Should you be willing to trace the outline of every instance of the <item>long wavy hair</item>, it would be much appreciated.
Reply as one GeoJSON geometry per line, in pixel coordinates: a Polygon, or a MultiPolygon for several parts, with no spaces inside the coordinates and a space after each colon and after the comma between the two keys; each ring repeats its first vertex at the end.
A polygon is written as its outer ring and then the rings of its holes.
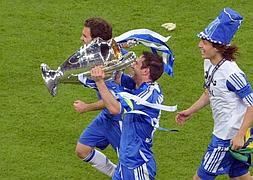
{"type": "Polygon", "coordinates": [[[222,45],[214,43],[211,44],[213,44],[213,48],[214,46],[222,55],[224,59],[232,61],[236,61],[236,59],[239,54],[239,51],[238,53],[239,48],[235,45],[228,46],[226,45],[222,45]]]}

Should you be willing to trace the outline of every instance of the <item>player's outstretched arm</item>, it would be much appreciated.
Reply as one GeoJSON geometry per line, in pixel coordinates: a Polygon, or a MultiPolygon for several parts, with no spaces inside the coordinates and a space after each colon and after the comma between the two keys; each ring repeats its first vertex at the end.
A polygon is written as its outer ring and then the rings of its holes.
{"type": "Polygon", "coordinates": [[[209,104],[209,96],[207,90],[205,90],[198,100],[189,108],[180,112],[178,112],[175,119],[177,124],[179,125],[183,125],[192,115],[193,113],[197,112],[208,104],[209,104]]]}
{"type": "Polygon", "coordinates": [[[96,102],[92,103],[86,103],[80,100],[75,100],[77,101],[74,101],[73,105],[76,112],[83,113],[91,111],[94,111],[103,109],[105,106],[103,100],[100,100],[96,102]]]}

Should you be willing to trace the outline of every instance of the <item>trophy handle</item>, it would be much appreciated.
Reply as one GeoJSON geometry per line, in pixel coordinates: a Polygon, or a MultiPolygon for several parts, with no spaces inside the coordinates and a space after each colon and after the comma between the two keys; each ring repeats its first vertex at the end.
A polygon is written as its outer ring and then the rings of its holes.
{"type": "Polygon", "coordinates": [[[112,41],[112,46],[111,44],[114,54],[114,55],[116,58],[117,59],[121,59],[122,58],[122,54],[120,49],[117,43],[113,38],[112,41]]]}

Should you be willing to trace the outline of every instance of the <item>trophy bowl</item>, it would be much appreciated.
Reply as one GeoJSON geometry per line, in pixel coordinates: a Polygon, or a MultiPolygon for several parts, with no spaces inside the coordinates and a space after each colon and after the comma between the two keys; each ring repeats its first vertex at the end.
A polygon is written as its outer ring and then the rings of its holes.
{"type": "Polygon", "coordinates": [[[56,70],[52,70],[47,64],[43,63],[41,65],[41,69],[42,77],[47,88],[49,92],[52,96],[56,96],[59,83],[79,83],[78,78],[78,74],[83,74],[83,76],[90,77],[90,70],[95,66],[99,65],[103,65],[107,78],[110,78],[115,70],[122,70],[129,66],[133,62],[136,60],[136,56],[134,52],[129,52],[124,55],[121,54],[120,49],[114,39],[109,39],[111,40],[105,41],[100,38],[95,38],[88,44],[83,45],[82,47],[73,54],[59,66],[56,70]]]}

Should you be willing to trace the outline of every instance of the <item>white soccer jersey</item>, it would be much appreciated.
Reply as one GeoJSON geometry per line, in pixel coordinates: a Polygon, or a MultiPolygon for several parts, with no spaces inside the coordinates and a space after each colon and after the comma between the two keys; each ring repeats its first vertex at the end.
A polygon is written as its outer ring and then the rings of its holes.
{"type": "MultiPolygon", "coordinates": [[[[232,139],[239,129],[242,123],[244,115],[246,111],[247,106],[253,106],[253,96],[252,89],[245,76],[242,70],[238,67],[236,63],[232,61],[225,61],[218,69],[214,74],[209,88],[208,89],[211,109],[213,114],[214,124],[213,134],[219,138],[224,139],[222,140],[232,139]]],[[[211,60],[204,60],[204,64],[205,82],[207,82],[208,77],[210,77],[215,66],[211,62],[211,60]]]]}

